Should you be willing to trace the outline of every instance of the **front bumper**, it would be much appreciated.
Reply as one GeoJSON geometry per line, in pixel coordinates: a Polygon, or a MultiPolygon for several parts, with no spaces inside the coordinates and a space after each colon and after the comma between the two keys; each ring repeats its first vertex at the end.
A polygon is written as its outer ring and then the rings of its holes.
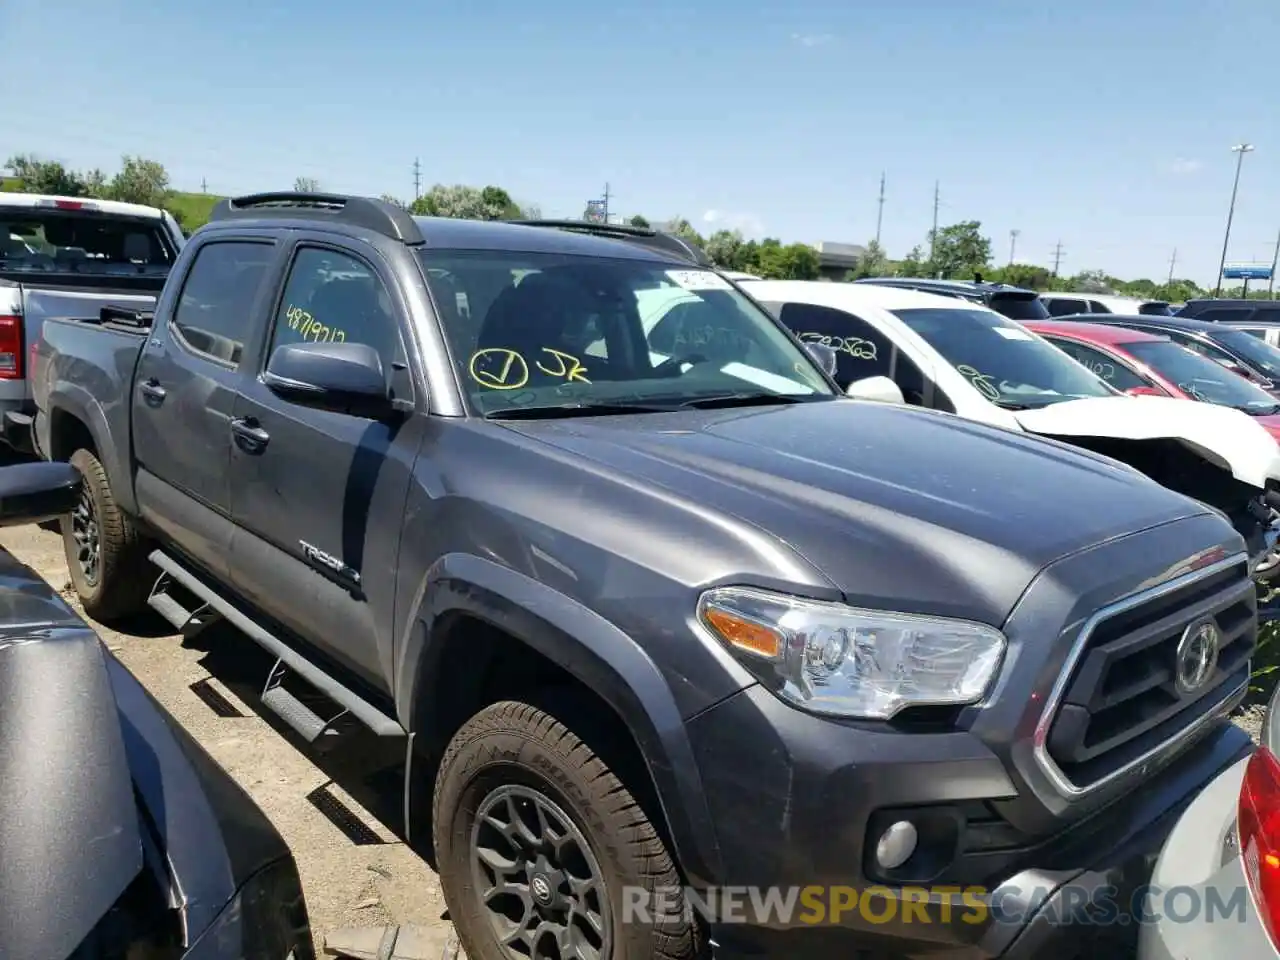
{"type": "Polygon", "coordinates": [[[913,958],[1066,960],[1080,956],[1083,944],[1133,944],[1137,931],[1123,920],[1133,892],[1143,885],[1178,816],[1204,784],[1253,749],[1248,736],[1228,723],[1216,725],[1172,763],[1150,776],[1141,791],[1133,791],[1046,837],[1020,836],[1016,827],[993,817],[965,822],[963,851],[939,878],[917,883],[887,883],[877,877],[870,854],[886,811],[955,810],[960,818],[1018,794],[1003,765],[970,733],[898,733],[820,720],[788,707],[759,686],[736,696],[689,723],[725,867],[712,927],[718,958],[783,957],[792,960],[837,956],[913,958]],[[798,907],[788,916],[758,906],[799,889],[798,907]],[[724,910],[732,890],[742,906],[731,916],[724,910]]]}

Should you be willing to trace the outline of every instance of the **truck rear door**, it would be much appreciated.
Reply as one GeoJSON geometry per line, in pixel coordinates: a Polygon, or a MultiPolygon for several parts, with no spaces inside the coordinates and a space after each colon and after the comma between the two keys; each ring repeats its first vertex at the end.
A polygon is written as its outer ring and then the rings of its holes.
{"type": "Polygon", "coordinates": [[[152,333],[142,351],[133,384],[132,413],[137,498],[141,515],[215,575],[227,576],[232,529],[228,473],[231,444],[230,423],[245,344],[260,327],[254,320],[268,309],[262,301],[269,269],[277,253],[277,245],[267,237],[230,238],[220,235],[201,244],[186,261],[186,272],[167,288],[158,308],[152,333]]]}

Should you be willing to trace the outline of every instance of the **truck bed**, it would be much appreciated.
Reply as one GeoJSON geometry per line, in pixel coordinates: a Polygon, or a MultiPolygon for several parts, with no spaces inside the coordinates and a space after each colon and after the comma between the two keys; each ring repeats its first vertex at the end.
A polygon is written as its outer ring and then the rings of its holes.
{"type": "MultiPolygon", "coordinates": [[[[61,404],[71,404],[86,421],[105,426],[113,451],[127,452],[132,450],[130,403],[135,369],[148,333],[148,328],[120,322],[103,322],[100,317],[59,317],[47,319],[32,355],[31,379],[37,407],[47,410],[51,396],[56,394],[61,404]]],[[[44,457],[56,452],[43,449],[41,419],[38,415],[35,433],[37,447],[44,457]]],[[[121,490],[130,489],[132,485],[126,473],[118,478],[121,490]]],[[[104,460],[104,466],[111,472],[113,466],[104,460]]]]}

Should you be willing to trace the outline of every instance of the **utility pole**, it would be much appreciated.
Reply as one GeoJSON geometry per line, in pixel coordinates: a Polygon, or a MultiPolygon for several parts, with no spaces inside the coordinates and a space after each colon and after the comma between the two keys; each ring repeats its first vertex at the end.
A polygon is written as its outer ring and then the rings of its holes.
{"type": "Polygon", "coordinates": [[[1016,244],[1017,238],[1021,231],[1017,229],[1010,229],[1010,247],[1009,264],[1012,265],[1015,260],[1016,244]]]}
{"type": "Polygon", "coordinates": [[[207,179],[202,176],[201,187],[201,194],[208,194],[207,185],[207,179]]]}
{"type": "Polygon", "coordinates": [[[1274,287],[1275,285],[1275,275],[1278,265],[1280,265],[1280,232],[1278,232],[1275,246],[1273,254],[1271,273],[1268,284],[1268,294],[1270,299],[1275,300],[1275,295],[1274,287]]]}
{"type": "Polygon", "coordinates": [[[1171,285],[1173,281],[1175,267],[1177,260],[1177,250],[1175,247],[1174,249],[1169,262],[1169,270],[1168,274],[1167,285],[1171,285]]]}
{"type": "Polygon", "coordinates": [[[415,158],[413,165],[414,195],[416,200],[421,198],[421,171],[419,158],[415,158]]]}
{"type": "Polygon", "coordinates": [[[885,200],[885,173],[882,172],[878,202],[877,226],[876,227],[875,239],[877,246],[880,246],[883,211],[885,200]]]}
{"type": "Polygon", "coordinates": [[[603,199],[603,221],[606,225],[610,222],[609,217],[610,188],[607,181],[604,186],[603,199]]]}
{"type": "Polygon", "coordinates": [[[935,261],[936,245],[938,226],[938,214],[940,202],[940,185],[938,181],[935,181],[935,191],[934,195],[932,229],[930,236],[930,264],[933,265],[935,261]]]}
{"type": "Polygon", "coordinates": [[[1052,274],[1055,278],[1059,275],[1060,264],[1064,254],[1060,240],[1055,247],[1053,257],[1053,270],[1052,274]]]}
{"type": "Polygon", "coordinates": [[[1230,149],[1238,155],[1235,175],[1226,225],[1219,271],[1214,296],[1220,296],[1234,211],[1236,202],[1243,159],[1245,154],[1254,150],[1253,145],[1246,143],[1236,144],[1230,149]]]}

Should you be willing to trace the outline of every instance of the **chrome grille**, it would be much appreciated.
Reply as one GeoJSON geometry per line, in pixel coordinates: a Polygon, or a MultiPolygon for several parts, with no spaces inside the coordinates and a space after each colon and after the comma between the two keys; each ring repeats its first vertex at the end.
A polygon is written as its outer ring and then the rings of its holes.
{"type": "Polygon", "coordinates": [[[1256,596],[1244,558],[1231,558],[1138,594],[1098,612],[1083,626],[1036,731],[1036,756],[1043,769],[1065,794],[1089,792],[1132,768],[1172,749],[1231,705],[1247,684],[1256,639],[1256,596]],[[1217,637],[1216,663],[1200,662],[1195,684],[1179,684],[1180,664],[1184,681],[1197,663],[1194,655],[1215,645],[1195,642],[1203,626],[1217,637]]]}

